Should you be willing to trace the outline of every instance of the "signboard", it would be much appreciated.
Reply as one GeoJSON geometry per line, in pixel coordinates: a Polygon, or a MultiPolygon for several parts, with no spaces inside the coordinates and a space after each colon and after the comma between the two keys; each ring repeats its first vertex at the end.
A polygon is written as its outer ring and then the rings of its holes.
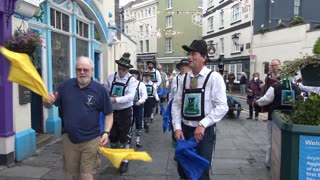
{"type": "Polygon", "coordinates": [[[26,104],[31,102],[31,91],[25,87],[20,85],[18,85],[19,97],[19,104],[21,105],[26,104]]]}
{"type": "Polygon", "coordinates": [[[300,137],[299,152],[299,180],[315,180],[320,179],[320,152],[319,154],[320,148],[320,137],[316,136],[307,136],[301,135],[300,137]]]}

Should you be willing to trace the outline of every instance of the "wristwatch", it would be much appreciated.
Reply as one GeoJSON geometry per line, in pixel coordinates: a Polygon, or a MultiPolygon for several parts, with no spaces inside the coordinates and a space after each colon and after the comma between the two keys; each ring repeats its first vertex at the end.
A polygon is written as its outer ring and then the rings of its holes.
{"type": "Polygon", "coordinates": [[[102,136],[106,133],[106,135],[107,133],[109,137],[110,136],[110,132],[108,131],[104,131],[99,135],[102,136]]]}

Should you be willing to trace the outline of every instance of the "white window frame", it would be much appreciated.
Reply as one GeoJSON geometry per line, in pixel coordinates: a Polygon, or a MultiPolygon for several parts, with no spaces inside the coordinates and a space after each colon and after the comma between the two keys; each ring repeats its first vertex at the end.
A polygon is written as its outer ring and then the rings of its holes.
{"type": "Polygon", "coordinates": [[[300,10],[301,0],[294,0],[294,16],[299,16],[300,12],[300,10]]]}
{"type": "Polygon", "coordinates": [[[214,27],[214,17],[212,16],[208,18],[207,23],[208,27],[207,25],[207,31],[213,31],[214,27]]]}
{"type": "Polygon", "coordinates": [[[149,47],[150,49],[150,41],[149,40],[145,40],[146,50],[146,52],[149,52],[150,51],[149,47]]]}
{"type": "Polygon", "coordinates": [[[167,9],[169,9],[173,8],[173,0],[167,0],[167,9]]]}
{"type": "Polygon", "coordinates": [[[165,52],[168,53],[172,53],[172,38],[167,38],[165,39],[166,47],[165,52]]]}
{"type": "Polygon", "coordinates": [[[224,54],[224,38],[220,38],[220,54],[224,54]]]}
{"type": "Polygon", "coordinates": [[[232,51],[233,52],[240,52],[240,33],[237,33],[231,36],[232,49],[231,47],[232,51]],[[234,35],[238,36],[236,37],[238,38],[233,38],[234,35]]]}
{"type": "Polygon", "coordinates": [[[145,27],[146,33],[146,34],[144,35],[149,36],[149,25],[148,23],[145,27]]]}
{"type": "Polygon", "coordinates": [[[220,27],[224,27],[224,11],[222,8],[220,11],[220,27]]]}
{"type": "Polygon", "coordinates": [[[203,0],[198,0],[198,8],[203,8],[203,0]]]}
{"type": "Polygon", "coordinates": [[[143,25],[140,25],[139,28],[139,35],[142,37],[144,33],[143,32],[143,25]]]}
{"type": "Polygon", "coordinates": [[[166,17],[166,28],[172,28],[172,24],[173,16],[171,15],[167,16],[166,17]]]}
{"type": "Polygon", "coordinates": [[[212,7],[214,3],[214,0],[208,0],[208,5],[207,3],[208,7],[208,8],[212,7]]]}
{"type": "Polygon", "coordinates": [[[241,10],[240,3],[237,4],[232,7],[232,17],[231,22],[234,23],[232,22],[236,22],[240,20],[241,20],[241,10]]]}
{"type": "Polygon", "coordinates": [[[144,52],[143,49],[143,40],[140,40],[140,52],[144,52]]]}

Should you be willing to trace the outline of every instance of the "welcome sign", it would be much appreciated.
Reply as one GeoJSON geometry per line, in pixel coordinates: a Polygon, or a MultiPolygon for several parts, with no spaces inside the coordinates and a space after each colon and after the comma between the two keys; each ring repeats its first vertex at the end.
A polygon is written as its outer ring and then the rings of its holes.
{"type": "Polygon", "coordinates": [[[316,136],[305,136],[301,135],[300,137],[299,156],[299,180],[316,180],[320,179],[320,137],[316,136]]]}

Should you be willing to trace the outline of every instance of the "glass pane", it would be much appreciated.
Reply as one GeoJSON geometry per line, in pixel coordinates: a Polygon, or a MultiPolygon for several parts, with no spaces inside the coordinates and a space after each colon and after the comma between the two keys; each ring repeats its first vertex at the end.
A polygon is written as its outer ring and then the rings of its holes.
{"type": "Polygon", "coordinates": [[[62,17],[62,30],[68,32],[69,32],[69,16],[65,14],[63,14],[62,17]]]}
{"type": "Polygon", "coordinates": [[[88,24],[84,24],[84,37],[87,38],[88,38],[88,24]]]}
{"type": "Polygon", "coordinates": [[[50,9],[50,16],[51,26],[55,27],[55,10],[54,9],[50,9]]]}
{"type": "Polygon", "coordinates": [[[57,11],[56,12],[56,28],[58,29],[62,29],[61,26],[61,12],[57,11]]]}
{"type": "Polygon", "coordinates": [[[76,45],[76,57],[83,56],[87,56],[88,58],[88,42],[83,40],[77,39],[76,42],[77,40],[76,45]]]}
{"type": "Polygon", "coordinates": [[[52,32],[52,38],[51,42],[52,46],[52,70],[53,90],[57,89],[58,84],[65,80],[70,78],[70,53],[69,48],[70,50],[69,38],[68,36],[52,32]]]}

